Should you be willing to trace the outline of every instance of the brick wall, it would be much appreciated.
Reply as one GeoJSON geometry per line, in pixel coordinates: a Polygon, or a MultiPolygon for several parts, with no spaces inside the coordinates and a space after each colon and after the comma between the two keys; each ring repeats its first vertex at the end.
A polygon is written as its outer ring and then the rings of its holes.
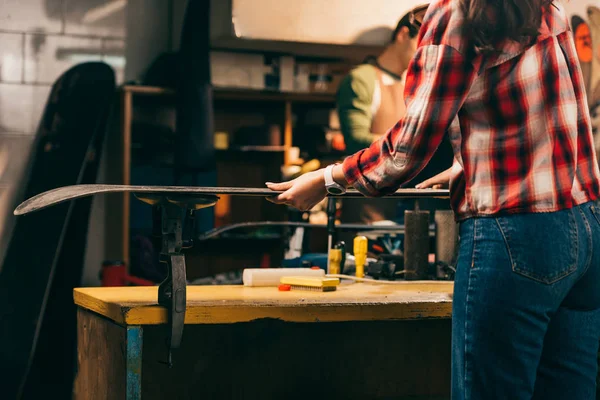
{"type": "MultiPolygon", "coordinates": [[[[2,259],[14,220],[12,213],[24,167],[27,163],[31,144],[52,85],[61,74],[75,64],[91,60],[103,60],[114,68],[119,85],[125,81],[139,79],[152,60],[161,52],[169,50],[171,24],[168,19],[169,2],[174,1],[176,5],[179,0],[0,0],[0,260],[2,259]],[[86,22],[85,18],[107,5],[116,5],[97,16],[95,20],[86,22]]],[[[103,199],[99,198],[94,201],[91,220],[84,284],[98,284],[97,272],[103,259],[104,215],[103,199]]],[[[100,180],[103,174],[104,161],[101,166],[100,180]]]]}

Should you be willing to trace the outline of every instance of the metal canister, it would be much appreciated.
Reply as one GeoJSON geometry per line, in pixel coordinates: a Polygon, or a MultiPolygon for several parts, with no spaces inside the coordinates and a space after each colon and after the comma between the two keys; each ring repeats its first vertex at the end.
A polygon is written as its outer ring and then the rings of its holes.
{"type": "Polygon", "coordinates": [[[429,262],[428,258],[429,252],[429,221],[430,215],[429,211],[409,210],[405,210],[404,215],[405,232],[404,251],[404,275],[406,280],[415,280],[426,279],[429,267],[429,262]]]}
{"type": "MultiPolygon", "coordinates": [[[[434,217],[435,224],[436,262],[452,266],[454,266],[456,262],[458,243],[458,225],[454,218],[454,214],[452,210],[436,210],[434,217]]],[[[439,266],[436,272],[438,278],[444,278],[445,274],[439,266]]]]}

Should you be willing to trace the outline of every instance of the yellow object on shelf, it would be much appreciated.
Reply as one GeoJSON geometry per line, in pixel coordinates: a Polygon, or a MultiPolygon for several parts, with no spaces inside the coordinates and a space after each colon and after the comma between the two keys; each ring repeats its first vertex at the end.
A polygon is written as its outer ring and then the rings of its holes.
{"type": "Polygon", "coordinates": [[[228,133],[219,131],[214,133],[214,148],[220,150],[225,150],[229,148],[229,140],[228,133]]]}
{"type": "Polygon", "coordinates": [[[301,164],[295,163],[291,163],[292,165],[285,166],[287,173],[288,179],[294,179],[304,174],[317,170],[321,167],[321,162],[317,159],[313,159],[306,162],[302,162],[301,164]],[[297,168],[291,169],[292,166],[297,168]]]}
{"type": "Polygon", "coordinates": [[[368,239],[364,236],[356,236],[354,239],[353,248],[355,260],[356,273],[356,277],[360,278],[364,278],[364,268],[366,261],[367,257],[368,243],[368,239]]]}
{"type": "Polygon", "coordinates": [[[321,167],[321,162],[317,159],[312,159],[304,163],[301,167],[301,172],[299,173],[303,174],[317,170],[321,167]]]}
{"type": "Polygon", "coordinates": [[[341,270],[342,250],[340,249],[330,249],[329,252],[329,259],[330,263],[329,268],[329,273],[332,274],[336,275],[337,274],[341,274],[341,270]]]}
{"type": "Polygon", "coordinates": [[[309,276],[287,276],[280,279],[281,284],[290,286],[291,290],[302,290],[326,292],[329,291],[335,291],[340,282],[338,278],[319,277],[309,276]]]}

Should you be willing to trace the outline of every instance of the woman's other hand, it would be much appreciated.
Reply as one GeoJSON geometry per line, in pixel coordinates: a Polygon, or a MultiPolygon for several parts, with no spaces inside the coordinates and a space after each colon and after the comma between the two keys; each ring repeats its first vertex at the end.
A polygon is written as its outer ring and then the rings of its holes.
{"type": "Polygon", "coordinates": [[[418,189],[432,188],[433,189],[441,189],[448,188],[450,180],[452,167],[414,186],[418,189]]]}

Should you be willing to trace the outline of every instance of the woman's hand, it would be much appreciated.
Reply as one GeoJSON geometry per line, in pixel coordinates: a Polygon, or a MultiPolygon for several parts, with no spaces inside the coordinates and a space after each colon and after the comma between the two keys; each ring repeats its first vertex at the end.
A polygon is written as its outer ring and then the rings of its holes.
{"type": "Polygon", "coordinates": [[[285,191],[276,197],[266,199],[277,204],[285,204],[296,208],[302,211],[307,211],[311,209],[326,197],[327,193],[325,186],[324,171],[322,168],[302,175],[290,181],[279,183],[275,183],[267,182],[266,184],[269,189],[276,191],[285,191]]]}
{"type": "Polygon", "coordinates": [[[428,188],[437,189],[448,188],[450,180],[452,167],[414,186],[418,189],[423,189],[428,188]]]}
{"type": "MultiPolygon", "coordinates": [[[[327,196],[327,191],[325,185],[324,168],[301,175],[297,178],[290,181],[279,183],[275,183],[267,182],[266,184],[269,189],[276,191],[284,191],[279,196],[266,199],[277,204],[285,204],[303,211],[308,211],[321,201],[327,196]]],[[[341,164],[339,164],[333,167],[332,174],[333,180],[343,187],[349,187],[343,172],[341,164]]]]}

